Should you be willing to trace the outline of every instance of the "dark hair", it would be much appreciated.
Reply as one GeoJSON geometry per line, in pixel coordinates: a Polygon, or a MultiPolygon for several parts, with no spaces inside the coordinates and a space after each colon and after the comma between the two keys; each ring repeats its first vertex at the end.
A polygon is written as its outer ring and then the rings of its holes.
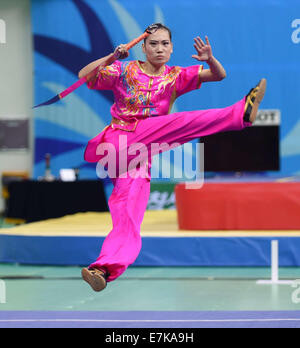
{"type": "MultiPolygon", "coordinates": [[[[156,26],[156,30],[160,30],[161,29],[166,30],[169,34],[170,39],[172,42],[172,33],[170,29],[171,28],[169,28],[163,24],[161,23],[156,23],[152,25],[156,26]]],[[[146,43],[146,39],[148,38],[144,39],[144,43],[146,43]]],[[[145,32],[147,30],[146,28],[145,32]]]]}

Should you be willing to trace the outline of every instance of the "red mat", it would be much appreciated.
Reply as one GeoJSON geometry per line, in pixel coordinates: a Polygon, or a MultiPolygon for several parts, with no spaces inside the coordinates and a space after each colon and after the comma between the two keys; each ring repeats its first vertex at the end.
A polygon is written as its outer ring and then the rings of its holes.
{"type": "Polygon", "coordinates": [[[175,188],[179,227],[182,230],[300,230],[300,183],[283,183],[254,182],[250,183],[207,183],[200,189],[187,189],[184,183],[178,184],[175,188]]]}

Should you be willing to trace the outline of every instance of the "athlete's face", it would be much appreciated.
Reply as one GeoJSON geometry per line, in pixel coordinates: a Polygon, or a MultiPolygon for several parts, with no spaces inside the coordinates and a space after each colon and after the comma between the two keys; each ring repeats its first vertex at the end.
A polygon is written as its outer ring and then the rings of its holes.
{"type": "Polygon", "coordinates": [[[168,31],[164,29],[159,29],[153,34],[149,35],[146,41],[143,45],[143,51],[146,55],[147,59],[152,65],[157,66],[161,66],[165,64],[169,61],[171,54],[173,51],[173,46],[171,41],[170,36],[168,31]]]}

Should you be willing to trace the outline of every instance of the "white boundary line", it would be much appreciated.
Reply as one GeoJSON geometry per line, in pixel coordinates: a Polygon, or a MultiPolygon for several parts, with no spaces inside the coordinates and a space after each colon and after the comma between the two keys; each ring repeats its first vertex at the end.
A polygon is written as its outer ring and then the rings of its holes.
{"type": "Polygon", "coordinates": [[[291,321],[295,321],[300,322],[300,318],[272,318],[268,319],[198,319],[192,320],[194,319],[188,320],[112,320],[90,319],[14,319],[0,320],[0,323],[19,322],[82,322],[117,323],[142,323],[140,322],[149,323],[167,323],[178,322],[182,323],[189,322],[187,323],[194,322],[251,322],[270,322],[291,321]]]}

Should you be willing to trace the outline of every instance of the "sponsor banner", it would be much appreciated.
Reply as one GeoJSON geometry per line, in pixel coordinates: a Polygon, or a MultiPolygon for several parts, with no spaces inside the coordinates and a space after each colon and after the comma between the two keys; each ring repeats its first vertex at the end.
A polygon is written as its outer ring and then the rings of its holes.
{"type": "Polygon", "coordinates": [[[175,195],[174,190],[177,183],[167,182],[158,183],[152,182],[151,185],[151,189],[149,201],[148,203],[147,210],[159,210],[172,209],[176,209],[175,200],[175,195]]]}
{"type": "Polygon", "coordinates": [[[253,125],[254,126],[279,126],[281,122],[281,114],[280,110],[272,109],[267,109],[265,110],[259,110],[257,116],[256,120],[253,125]]]}

